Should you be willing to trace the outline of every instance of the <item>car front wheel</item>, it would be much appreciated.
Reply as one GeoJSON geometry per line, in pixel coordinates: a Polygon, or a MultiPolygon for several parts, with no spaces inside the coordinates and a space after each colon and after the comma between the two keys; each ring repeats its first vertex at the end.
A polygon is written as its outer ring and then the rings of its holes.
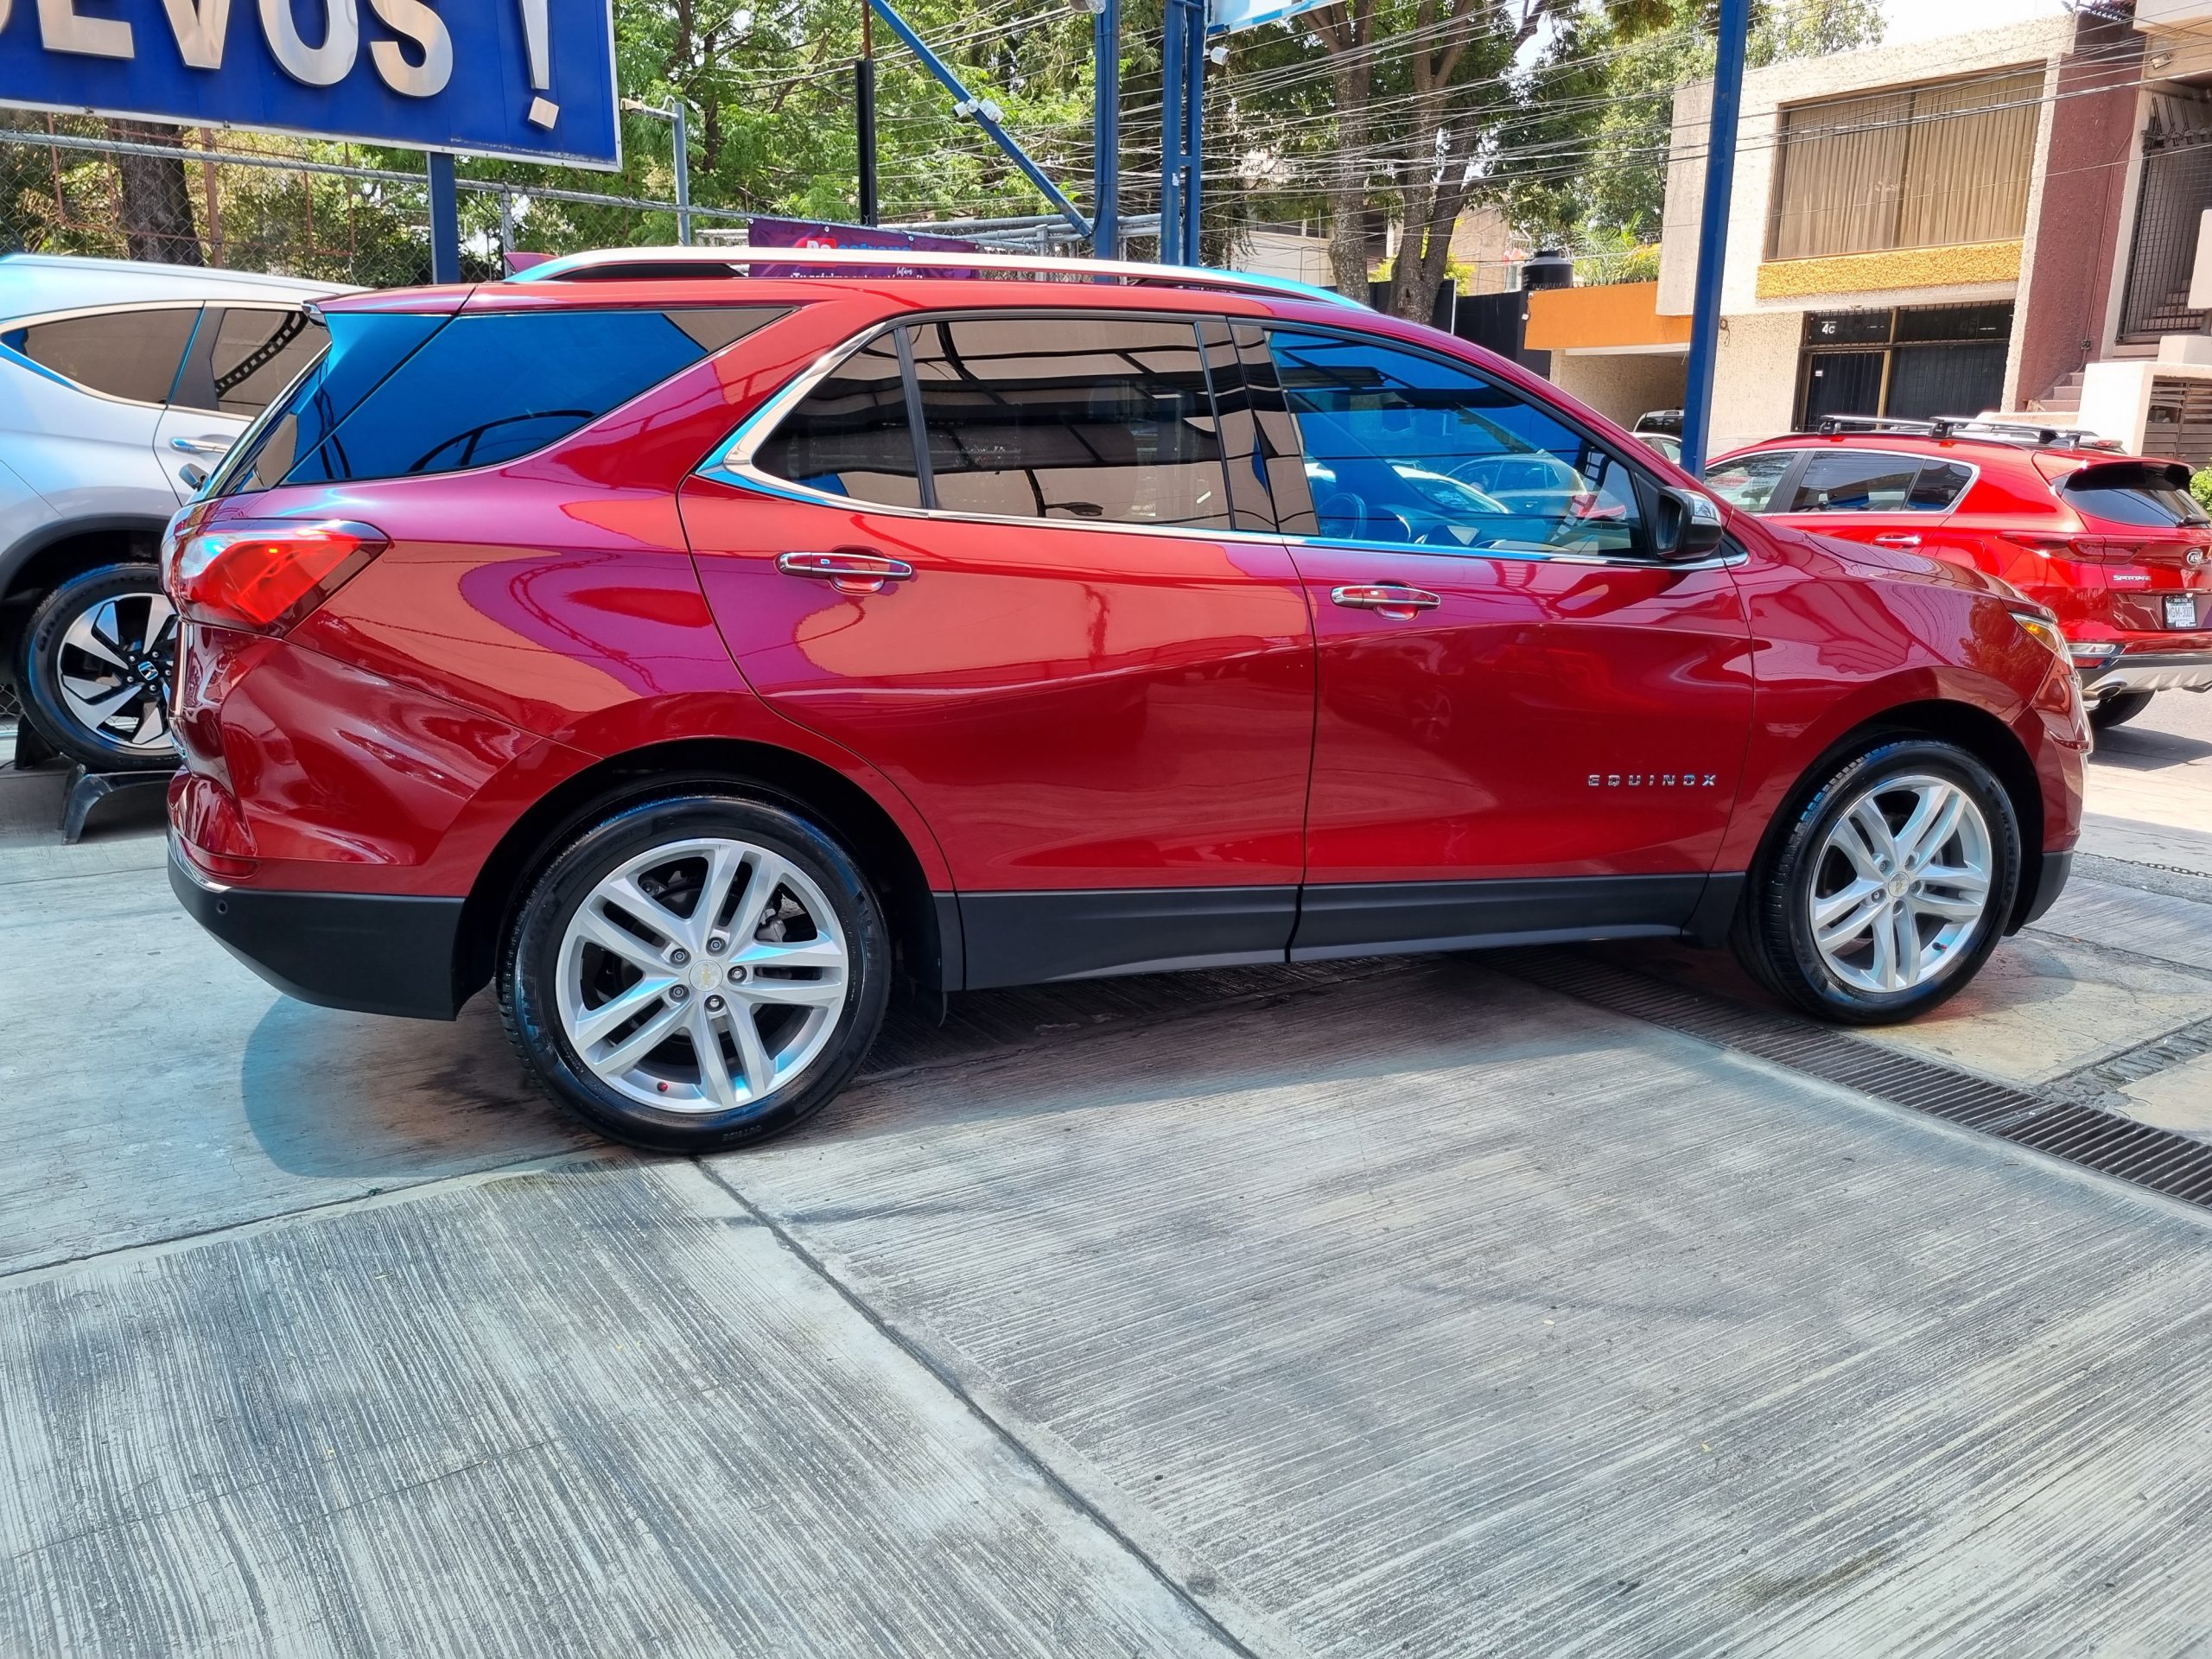
{"type": "Polygon", "coordinates": [[[34,612],[21,641],[15,671],[27,718],[59,753],[99,771],[153,770],[174,766],[179,760],[169,729],[168,697],[178,630],[177,619],[153,565],[127,562],[79,574],[49,593],[34,612]]]}
{"type": "Polygon", "coordinates": [[[1745,963],[1770,989],[1822,1018],[1853,1024],[1891,1023],[1911,1018],[1937,1006],[1967,983],[1993,950],[2013,906],[2022,861],[2017,815],[2003,786],[1980,759],[1955,745],[1928,738],[1900,738],[1880,742],[1834,767],[1808,799],[1752,880],[1734,939],[1745,963]]]}
{"type": "Polygon", "coordinates": [[[715,794],[651,801],[615,813],[560,851],[531,888],[510,929],[498,988],[508,1033],[524,1064],[556,1098],[607,1135],[652,1149],[690,1153],[721,1150],[791,1129],[833,1098],[862,1060],[882,1023],[888,992],[890,950],[879,904],[860,868],[835,840],[802,817],[766,804],[715,794]]]}

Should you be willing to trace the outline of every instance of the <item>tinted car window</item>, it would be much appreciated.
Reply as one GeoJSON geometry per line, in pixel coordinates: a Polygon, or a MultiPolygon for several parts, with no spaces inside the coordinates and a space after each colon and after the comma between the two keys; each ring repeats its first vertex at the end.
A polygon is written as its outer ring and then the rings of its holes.
{"type": "Polygon", "coordinates": [[[1545,410],[1474,370],[1365,339],[1278,330],[1269,335],[1280,378],[1298,425],[1320,537],[1332,539],[1412,543],[1450,550],[1478,551],[1492,548],[1624,553],[1637,546],[1638,514],[1633,480],[1624,463],[1545,410]]]}
{"type": "Polygon", "coordinates": [[[913,358],[937,505],[947,511],[996,516],[1215,528],[1231,525],[1225,474],[1197,330],[1188,322],[1053,316],[932,321],[913,329],[913,358]]]}
{"type": "Polygon", "coordinates": [[[437,474],[496,464],[531,453],[582,427],[708,354],[692,334],[658,311],[563,311],[455,316],[339,420],[330,435],[295,465],[285,481],[354,480],[437,474]]]}
{"type": "Polygon", "coordinates": [[[322,324],[302,311],[231,308],[220,311],[210,363],[213,382],[214,405],[220,412],[249,417],[258,414],[321,354],[327,336],[322,324]]]}
{"type": "Polygon", "coordinates": [[[1705,487],[1731,505],[1757,513],[1769,510],[1775,492],[1801,452],[1786,450],[1759,453],[1712,467],[1704,477],[1705,487]]]}
{"type": "Polygon", "coordinates": [[[1972,468],[1961,463],[1931,461],[1923,463],[1907,499],[1908,509],[1916,511],[1945,511],[1955,505],[1973,477],[1972,468]]]}
{"type": "Polygon", "coordinates": [[[893,336],[886,334],[851,357],[823,381],[784,419],[754,456],[754,464],[766,473],[830,493],[904,507],[922,505],[914,442],[900,366],[893,336]]]}
{"type": "Polygon", "coordinates": [[[104,313],[27,326],[0,336],[0,340],[33,361],[79,385],[118,397],[149,404],[166,403],[200,312],[197,306],[104,313]]]}
{"type": "Polygon", "coordinates": [[[1788,504],[1778,511],[1796,513],[1837,512],[1904,512],[1921,467],[1917,458],[1856,451],[1834,451],[1810,454],[1788,504]]]}
{"type": "Polygon", "coordinates": [[[2094,466],[2065,481],[2062,487],[2065,500],[2082,512],[2117,523],[2138,526],[2165,528],[2207,522],[2207,516],[2189,492],[2158,469],[2106,464],[2094,466]]]}
{"type": "Polygon", "coordinates": [[[302,454],[313,454],[340,420],[447,322],[446,317],[413,314],[336,312],[327,316],[327,345],[321,359],[240,438],[206,488],[215,496],[266,490],[283,481],[302,454]]]}

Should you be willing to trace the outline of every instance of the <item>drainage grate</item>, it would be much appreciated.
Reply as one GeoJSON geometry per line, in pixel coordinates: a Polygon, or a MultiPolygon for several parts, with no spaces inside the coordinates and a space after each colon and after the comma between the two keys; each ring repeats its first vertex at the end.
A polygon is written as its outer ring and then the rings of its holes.
{"type": "Polygon", "coordinates": [[[1485,960],[1535,985],[1839,1085],[2001,1138],[2188,1203],[2212,1209],[2212,1144],[2112,1114],[1974,1076],[1917,1057],[1898,1053],[1788,1014],[1737,1004],[1581,956],[1564,952],[1502,951],[1485,960]]]}

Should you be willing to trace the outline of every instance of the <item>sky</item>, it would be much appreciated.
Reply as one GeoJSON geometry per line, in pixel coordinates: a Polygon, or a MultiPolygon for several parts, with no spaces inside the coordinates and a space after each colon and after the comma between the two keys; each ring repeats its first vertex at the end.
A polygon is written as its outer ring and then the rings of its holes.
{"type": "Polygon", "coordinates": [[[2064,9],[2055,0],[1885,0],[1887,25],[1884,44],[1893,44],[1946,36],[2059,13],[2064,9]]]}

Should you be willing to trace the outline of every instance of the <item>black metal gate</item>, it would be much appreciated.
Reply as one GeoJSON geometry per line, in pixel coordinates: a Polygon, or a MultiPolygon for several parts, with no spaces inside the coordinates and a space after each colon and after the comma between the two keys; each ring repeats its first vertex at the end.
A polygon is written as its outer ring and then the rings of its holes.
{"type": "Polygon", "coordinates": [[[2212,131],[2161,132],[2156,128],[2147,134],[2120,327],[2121,339],[2140,339],[2202,330],[2208,313],[2189,308],[2188,296],[2202,213],[2212,207],[2212,131]]]}

